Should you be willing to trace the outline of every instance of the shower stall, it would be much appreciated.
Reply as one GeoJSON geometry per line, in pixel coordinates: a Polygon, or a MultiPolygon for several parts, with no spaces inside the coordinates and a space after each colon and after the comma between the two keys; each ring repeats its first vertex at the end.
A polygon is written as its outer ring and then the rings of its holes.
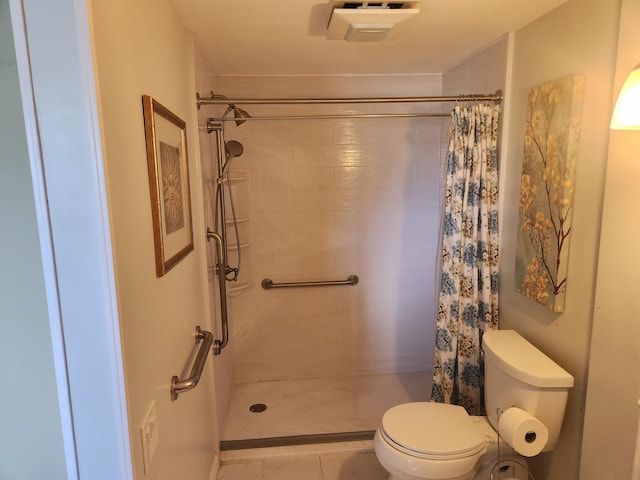
{"type": "MultiPolygon", "coordinates": [[[[297,81],[277,87],[299,95],[286,95],[304,100],[268,101],[263,99],[276,96],[273,87],[251,89],[256,96],[248,99],[242,80],[223,85],[225,95],[198,96],[201,128],[200,139],[208,232],[213,232],[209,246],[210,295],[219,337],[229,328],[228,347],[215,358],[218,419],[223,449],[371,438],[384,411],[397,403],[429,399],[434,340],[434,302],[442,169],[441,141],[451,104],[443,103],[460,98],[441,97],[438,85],[431,90],[408,85],[407,90],[425,92],[423,97],[363,98],[359,95],[335,95],[350,101],[306,99],[297,81]]],[[[361,91],[354,83],[352,92],[361,91]]]]}

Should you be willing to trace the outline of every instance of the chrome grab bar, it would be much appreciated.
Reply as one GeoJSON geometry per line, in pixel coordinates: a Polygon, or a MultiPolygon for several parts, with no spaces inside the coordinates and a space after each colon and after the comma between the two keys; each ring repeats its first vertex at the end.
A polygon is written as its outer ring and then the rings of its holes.
{"type": "Polygon", "coordinates": [[[263,279],[261,283],[263,289],[281,288],[304,287],[329,286],[346,285],[356,286],[359,282],[359,279],[357,275],[349,275],[346,280],[328,281],[299,282],[292,282],[274,283],[272,279],[268,278],[263,279]]]}
{"type": "Polygon", "coordinates": [[[213,340],[213,336],[211,332],[201,330],[199,325],[196,328],[196,344],[201,343],[201,344],[190,372],[188,378],[180,380],[178,376],[173,376],[171,380],[171,395],[172,401],[177,400],[180,393],[186,392],[196,387],[199,381],[206,362],[208,352],[211,347],[213,340]]]}
{"type": "Polygon", "coordinates": [[[213,238],[216,242],[216,253],[217,257],[216,264],[216,271],[218,275],[219,283],[219,290],[221,313],[222,339],[215,339],[213,349],[215,355],[220,355],[221,351],[228,343],[228,315],[226,289],[226,276],[224,256],[223,245],[223,241],[221,236],[207,228],[206,237],[208,240],[213,238]]]}

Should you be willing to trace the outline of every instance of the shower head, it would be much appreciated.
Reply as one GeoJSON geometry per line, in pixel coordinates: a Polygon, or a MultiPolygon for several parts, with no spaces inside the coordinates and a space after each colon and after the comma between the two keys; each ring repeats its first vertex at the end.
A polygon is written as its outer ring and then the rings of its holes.
{"type": "Polygon", "coordinates": [[[234,116],[236,125],[239,126],[245,122],[247,118],[251,118],[251,115],[249,113],[233,104],[229,104],[229,109],[233,111],[234,116]]]}
{"type": "MultiPolygon", "coordinates": [[[[227,116],[230,112],[233,112],[236,125],[238,126],[244,123],[247,118],[251,118],[250,114],[244,110],[231,103],[228,103],[228,107],[224,114],[223,113],[223,118],[227,116]]],[[[223,95],[215,94],[211,90],[209,98],[202,98],[199,93],[196,93],[197,104],[198,110],[203,104],[207,104],[210,102],[218,104],[222,100],[227,100],[227,97],[223,95]]],[[[208,134],[212,131],[208,130],[208,134]]]]}
{"type": "Polygon", "coordinates": [[[226,160],[229,161],[233,157],[241,156],[243,153],[243,146],[239,141],[231,140],[227,142],[226,141],[225,146],[226,160]]]}
{"type": "Polygon", "coordinates": [[[231,140],[225,143],[225,151],[226,159],[222,169],[222,177],[224,177],[231,165],[231,162],[233,158],[241,156],[243,153],[243,146],[239,141],[231,140]]]}

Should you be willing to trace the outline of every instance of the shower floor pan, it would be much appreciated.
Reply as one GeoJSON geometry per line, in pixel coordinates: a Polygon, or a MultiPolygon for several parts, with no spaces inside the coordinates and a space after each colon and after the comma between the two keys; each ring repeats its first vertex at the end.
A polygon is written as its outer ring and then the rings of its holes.
{"type": "Polygon", "coordinates": [[[385,411],[394,405],[414,401],[426,401],[430,398],[431,371],[375,375],[356,375],[321,378],[285,380],[237,384],[232,394],[227,422],[220,446],[224,450],[318,443],[339,442],[371,439],[385,411]]]}

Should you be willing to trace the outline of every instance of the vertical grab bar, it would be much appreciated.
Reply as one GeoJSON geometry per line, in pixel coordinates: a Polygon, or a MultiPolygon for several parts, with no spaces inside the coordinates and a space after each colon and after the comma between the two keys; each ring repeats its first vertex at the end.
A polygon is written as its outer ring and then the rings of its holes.
{"type": "Polygon", "coordinates": [[[206,236],[207,240],[214,239],[216,243],[216,271],[218,275],[219,283],[219,289],[221,316],[222,338],[214,340],[213,350],[215,355],[220,355],[221,351],[228,343],[228,316],[226,290],[226,277],[223,247],[223,241],[221,236],[207,228],[206,236]]]}

